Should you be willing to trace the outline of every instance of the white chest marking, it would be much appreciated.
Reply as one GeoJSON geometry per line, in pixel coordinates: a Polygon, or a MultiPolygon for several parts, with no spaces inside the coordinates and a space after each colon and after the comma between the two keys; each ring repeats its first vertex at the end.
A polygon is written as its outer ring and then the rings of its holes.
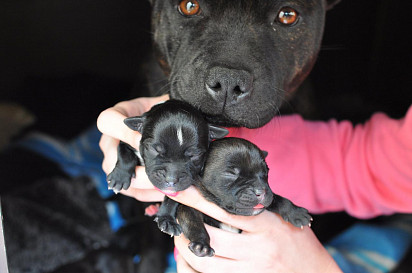
{"type": "Polygon", "coordinates": [[[182,127],[178,127],[177,132],[177,138],[179,142],[179,145],[182,146],[183,144],[183,138],[182,127]]]}

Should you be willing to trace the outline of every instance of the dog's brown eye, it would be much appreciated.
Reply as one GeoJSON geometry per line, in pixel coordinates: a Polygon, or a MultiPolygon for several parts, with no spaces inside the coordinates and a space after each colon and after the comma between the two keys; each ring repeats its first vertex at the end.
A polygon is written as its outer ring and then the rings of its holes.
{"type": "Polygon", "coordinates": [[[290,25],[294,24],[297,20],[298,19],[298,15],[297,11],[292,8],[288,7],[283,7],[280,11],[277,16],[277,21],[282,24],[286,25],[290,25]]]}
{"type": "Polygon", "coordinates": [[[197,14],[200,12],[200,8],[199,4],[197,0],[185,0],[181,1],[178,8],[180,13],[183,15],[188,16],[192,16],[197,14]]]}

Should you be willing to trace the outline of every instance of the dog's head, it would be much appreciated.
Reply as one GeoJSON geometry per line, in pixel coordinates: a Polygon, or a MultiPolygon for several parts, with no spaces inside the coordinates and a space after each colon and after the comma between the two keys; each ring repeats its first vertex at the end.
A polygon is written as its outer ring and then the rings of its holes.
{"type": "Polygon", "coordinates": [[[260,150],[257,146],[246,140],[238,138],[224,138],[224,139],[213,141],[210,146],[202,173],[200,189],[208,199],[218,204],[230,213],[241,215],[256,215],[262,212],[265,208],[271,204],[274,195],[268,185],[268,168],[265,159],[267,153],[260,150]]]}
{"type": "Polygon", "coordinates": [[[243,126],[251,128],[264,126],[277,112],[283,100],[299,86],[313,66],[320,48],[326,10],[339,0],[312,0],[308,1],[292,0],[151,0],[153,9],[152,22],[154,40],[161,64],[169,75],[171,97],[188,102],[207,114],[208,120],[226,126],[243,126]]]}
{"type": "Polygon", "coordinates": [[[200,171],[204,164],[205,154],[212,139],[216,139],[224,137],[228,132],[226,129],[211,125],[206,122],[200,112],[192,107],[188,104],[183,102],[171,100],[153,107],[150,111],[139,117],[126,118],[125,123],[132,129],[142,133],[142,138],[140,144],[140,152],[143,158],[148,176],[153,185],[165,193],[170,194],[183,190],[190,186],[198,178],[200,171]]]}

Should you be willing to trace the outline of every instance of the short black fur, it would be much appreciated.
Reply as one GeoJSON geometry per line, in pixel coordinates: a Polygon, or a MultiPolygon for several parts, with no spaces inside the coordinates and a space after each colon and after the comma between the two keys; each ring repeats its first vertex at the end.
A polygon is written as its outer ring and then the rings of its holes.
{"type": "Polygon", "coordinates": [[[183,100],[197,107],[206,114],[209,121],[224,126],[241,126],[251,128],[260,127],[269,122],[278,111],[283,102],[287,100],[309,73],[315,62],[321,43],[325,20],[326,11],[340,0],[313,0],[309,1],[295,0],[210,0],[198,1],[199,13],[192,16],[186,16],[179,12],[179,0],[151,0],[152,8],[152,30],[157,58],[167,77],[170,84],[167,92],[175,99],[183,100]],[[298,19],[292,24],[282,24],[277,16],[285,9],[294,9],[298,19]]]}

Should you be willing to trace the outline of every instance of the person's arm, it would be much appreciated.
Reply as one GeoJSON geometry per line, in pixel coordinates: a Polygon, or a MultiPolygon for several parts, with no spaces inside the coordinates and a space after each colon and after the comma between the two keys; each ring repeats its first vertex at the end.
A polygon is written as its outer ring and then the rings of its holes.
{"type": "Polygon", "coordinates": [[[233,136],[245,138],[253,142],[262,149],[268,151],[269,155],[266,159],[269,167],[269,183],[274,192],[290,199],[297,204],[306,208],[313,213],[320,213],[344,210],[356,217],[367,218],[385,214],[398,213],[412,213],[412,108],[411,106],[405,118],[398,120],[391,119],[382,113],[374,114],[370,120],[363,125],[358,125],[354,127],[348,121],[338,122],[333,120],[328,122],[319,122],[305,121],[297,115],[278,117],[260,129],[232,129],[229,136],[233,136]]]}

